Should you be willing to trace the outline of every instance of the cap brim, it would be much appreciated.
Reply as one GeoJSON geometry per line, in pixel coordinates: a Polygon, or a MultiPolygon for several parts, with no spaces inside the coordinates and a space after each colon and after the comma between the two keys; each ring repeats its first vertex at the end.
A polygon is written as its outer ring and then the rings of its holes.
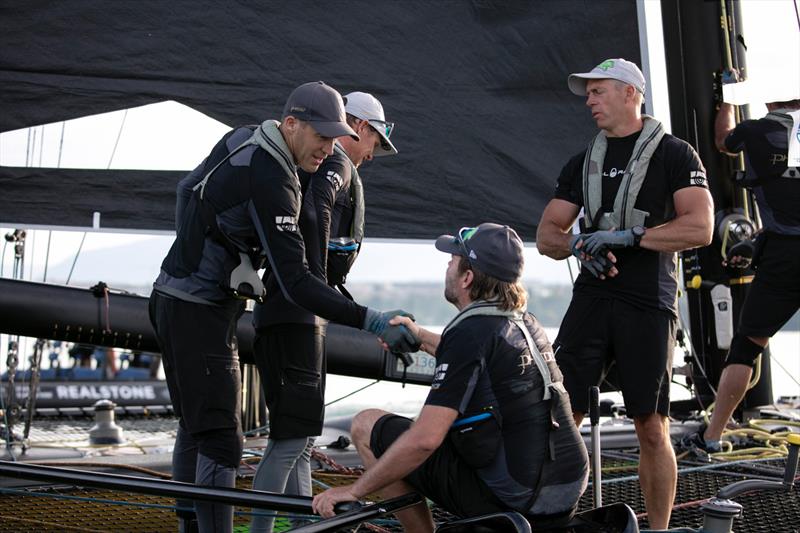
{"type": "Polygon", "coordinates": [[[398,153],[397,149],[395,147],[388,137],[384,133],[381,128],[375,128],[381,138],[380,146],[374,150],[373,155],[376,156],[383,156],[394,155],[398,153]]]}
{"type": "Polygon", "coordinates": [[[459,245],[455,236],[449,235],[441,235],[436,239],[435,244],[436,249],[442,252],[458,255],[463,255],[463,250],[459,245]]]}
{"type": "Polygon", "coordinates": [[[344,122],[333,122],[311,121],[307,121],[317,133],[324,137],[335,138],[346,136],[351,136],[354,140],[358,141],[361,139],[352,128],[344,122]]]}
{"type": "Polygon", "coordinates": [[[568,78],[568,87],[573,94],[580,96],[586,96],[586,87],[588,79],[613,79],[608,76],[603,74],[590,72],[588,73],[571,74],[568,78]]]}

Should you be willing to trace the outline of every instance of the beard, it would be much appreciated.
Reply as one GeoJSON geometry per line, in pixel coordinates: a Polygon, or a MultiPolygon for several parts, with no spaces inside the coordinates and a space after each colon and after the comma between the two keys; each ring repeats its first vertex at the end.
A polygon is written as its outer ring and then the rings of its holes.
{"type": "Polygon", "coordinates": [[[444,295],[445,299],[450,303],[456,305],[458,300],[457,296],[450,283],[446,282],[445,286],[444,295]]]}

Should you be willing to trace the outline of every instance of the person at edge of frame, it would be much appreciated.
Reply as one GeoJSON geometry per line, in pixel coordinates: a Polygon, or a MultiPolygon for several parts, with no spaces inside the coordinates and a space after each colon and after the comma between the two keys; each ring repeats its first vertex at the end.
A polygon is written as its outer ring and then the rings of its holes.
{"type": "Polygon", "coordinates": [[[606,380],[622,391],[627,415],[633,419],[640,449],[639,478],[651,529],[668,529],[677,484],[677,465],[669,434],[670,385],[677,316],[677,252],[710,244],[713,225],[713,202],[709,192],[705,170],[695,150],[689,144],[665,132],[659,120],[641,113],[646,83],[638,65],[616,57],[602,62],[589,72],[569,75],[568,86],[573,93],[584,98],[599,131],[586,149],[569,160],[558,178],[554,198],[547,204],[538,225],[537,246],[541,253],[557,260],[576,256],[583,266],[573,288],[573,296],[553,346],[571,399],[575,423],[580,425],[588,408],[588,389],[606,380]],[[570,232],[582,208],[579,235],[570,232]]]}
{"type": "MultiPolygon", "coordinates": [[[[303,240],[298,228],[301,193],[297,167],[313,173],[332,152],[336,137],[359,137],[347,124],[341,95],[323,82],[310,82],[297,87],[288,98],[280,121],[268,120],[256,127],[239,127],[224,135],[204,161],[178,184],[176,211],[177,237],[164,260],[150,299],[150,317],[161,349],[168,388],[179,423],[173,457],[173,479],[205,486],[233,487],[243,448],[241,421],[241,378],[235,332],[238,319],[244,310],[244,297],[262,299],[265,291],[256,271],[264,264],[271,270],[287,299],[323,317],[377,334],[395,351],[412,351],[416,341],[407,329],[387,324],[390,319],[403,311],[383,313],[361,306],[345,297],[308,271],[303,240]]],[[[231,532],[233,527],[233,506],[209,502],[178,500],[180,531],[231,532]]]]}
{"type": "MultiPolygon", "coordinates": [[[[709,460],[708,454],[722,451],[721,438],[727,424],[746,392],[757,360],[772,336],[782,328],[800,308],[800,86],[781,88],[780,84],[768,83],[768,90],[776,100],[766,104],[768,112],[765,117],[736,124],[734,105],[724,102],[720,103],[715,122],[715,140],[718,151],[733,156],[744,151],[745,169],[736,185],[749,188],[755,196],[763,226],[750,251],[745,247],[742,254],[733,256],[725,263],[732,268],[754,268],[755,275],[741,310],[738,327],[731,342],[717,391],[715,405],[708,426],[683,438],[679,443],[680,448],[706,452],[696,454],[709,460]]],[[[726,70],[722,76],[723,84],[739,82],[737,70],[726,70]]]]}
{"type": "MultiPolygon", "coordinates": [[[[573,514],[588,481],[588,455],[578,429],[572,422],[570,404],[545,331],[535,317],[526,311],[527,294],[520,280],[524,265],[522,241],[512,228],[487,222],[475,228],[462,228],[457,235],[441,235],[436,241],[436,249],[452,255],[445,274],[445,298],[460,311],[440,335],[421,328],[403,316],[391,322],[405,325],[422,340],[422,349],[436,356],[437,365],[428,397],[416,421],[377,409],[362,410],[353,420],[351,434],[366,471],[354,484],[330,489],[313,498],[313,509],[324,517],[332,516],[335,503],[360,499],[377,491],[386,499],[416,490],[451,513],[464,517],[514,510],[523,514],[536,528],[553,527],[566,523],[573,514]]],[[[395,514],[406,531],[421,533],[434,531],[432,517],[425,501],[395,514]]]]}
{"type": "MultiPolygon", "coordinates": [[[[326,322],[313,314],[287,302],[272,276],[266,281],[267,296],[263,304],[256,304],[253,316],[255,329],[254,352],[269,413],[269,440],[253,479],[253,489],[295,495],[312,496],[310,459],[315,437],[321,434],[323,424],[326,365],[325,354],[326,322]]],[[[364,198],[359,167],[376,156],[395,155],[397,151],[390,139],[394,124],[386,121],[382,103],[372,95],[361,91],[344,95],[347,124],[360,136],[358,141],[346,136],[337,139],[333,152],[314,173],[298,172],[304,192],[299,226],[306,246],[306,254],[311,271],[349,296],[342,285],[359,251],[364,234],[364,198]]],[[[250,525],[251,533],[273,531],[274,516],[254,515],[250,525]]]]}

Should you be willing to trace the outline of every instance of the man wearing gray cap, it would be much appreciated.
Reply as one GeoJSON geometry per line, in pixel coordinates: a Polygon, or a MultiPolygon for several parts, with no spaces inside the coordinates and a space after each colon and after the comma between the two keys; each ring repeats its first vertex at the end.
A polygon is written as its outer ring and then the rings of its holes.
{"type": "MultiPolygon", "coordinates": [[[[405,325],[422,340],[422,349],[436,356],[437,365],[429,394],[416,421],[377,409],[364,410],[354,418],[350,433],[367,471],[352,485],[330,489],[314,498],[313,509],[324,517],[332,516],[335,503],[356,500],[377,491],[386,499],[416,490],[454,514],[464,517],[514,510],[524,514],[536,527],[556,526],[570,519],[588,480],[588,456],[577,428],[571,421],[569,402],[545,332],[534,316],[526,312],[527,294],[520,280],[524,265],[522,241],[511,227],[486,222],[475,228],[462,228],[456,235],[439,236],[435,248],[452,255],[445,276],[445,298],[460,311],[440,335],[419,327],[406,317],[397,317],[391,322],[405,325]]],[[[424,502],[396,514],[406,531],[423,532],[434,530],[431,515],[424,502]]]]}
{"type": "Polygon", "coordinates": [[[564,166],[557,181],[554,199],[547,204],[538,226],[537,245],[540,252],[557,260],[576,256],[583,266],[574,286],[572,302],[563,320],[554,347],[571,398],[574,418],[579,425],[588,407],[588,390],[606,379],[622,390],[628,416],[633,418],[640,447],[640,481],[651,529],[667,529],[676,487],[676,462],[669,438],[668,419],[672,353],[675,343],[677,308],[677,252],[709,244],[712,236],[713,206],[704,169],[695,151],[687,143],[666,133],[662,125],[652,117],[641,114],[646,81],[636,64],[617,58],[604,61],[589,72],[569,75],[568,84],[572,93],[583,96],[600,131],[586,149],[575,156],[564,166]],[[583,209],[579,235],[570,231],[583,209]]]}
{"type": "MultiPolygon", "coordinates": [[[[343,101],[338,92],[320,81],[299,86],[289,96],[280,122],[268,120],[257,127],[238,127],[221,138],[204,162],[179,183],[176,216],[177,237],[164,260],[150,300],[150,315],[162,353],[168,388],[180,424],[173,454],[173,479],[210,486],[233,487],[242,452],[241,405],[241,380],[235,330],[246,298],[262,299],[265,291],[256,271],[263,266],[270,270],[287,299],[323,317],[391,339],[392,349],[408,348],[415,342],[408,331],[387,324],[392,315],[365,308],[342,296],[309,271],[298,223],[301,194],[297,168],[313,173],[332,152],[336,137],[360,138],[346,122],[343,101]]],[[[232,532],[232,506],[196,501],[193,513],[190,500],[179,504],[180,529],[191,530],[195,513],[200,531],[232,532]]]]}
{"type": "MultiPolygon", "coordinates": [[[[264,303],[256,305],[253,317],[256,330],[254,352],[269,413],[269,442],[253,479],[253,489],[307,496],[312,495],[310,459],[314,438],[321,434],[324,416],[326,322],[308,311],[288,302],[278,287],[273,275],[267,281],[267,296],[264,303]]],[[[359,167],[376,156],[394,155],[397,151],[389,138],[395,124],[386,121],[382,105],[373,95],[355,91],[344,97],[347,124],[358,134],[358,140],[347,135],[336,140],[334,151],[314,173],[299,171],[299,175],[304,193],[299,226],[306,245],[306,256],[311,271],[348,296],[343,283],[360,249],[364,234],[364,199],[359,167]]],[[[271,532],[274,517],[253,516],[250,532],[271,532]]]]}

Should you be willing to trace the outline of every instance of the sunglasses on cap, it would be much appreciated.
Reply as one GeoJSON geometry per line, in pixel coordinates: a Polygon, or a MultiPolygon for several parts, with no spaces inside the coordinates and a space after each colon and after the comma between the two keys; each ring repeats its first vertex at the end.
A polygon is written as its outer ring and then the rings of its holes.
{"type": "Polygon", "coordinates": [[[470,259],[470,251],[466,245],[466,241],[470,239],[474,234],[477,230],[477,227],[462,227],[459,231],[456,237],[456,240],[460,247],[467,262],[471,264],[470,259]]]}
{"type": "Polygon", "coordinates": [[[375,129],[380,132],[384,133],[386,138],[389,139],[396,123],[384,121],[376,119],[368,119],[368,123],[375,129]]]}

